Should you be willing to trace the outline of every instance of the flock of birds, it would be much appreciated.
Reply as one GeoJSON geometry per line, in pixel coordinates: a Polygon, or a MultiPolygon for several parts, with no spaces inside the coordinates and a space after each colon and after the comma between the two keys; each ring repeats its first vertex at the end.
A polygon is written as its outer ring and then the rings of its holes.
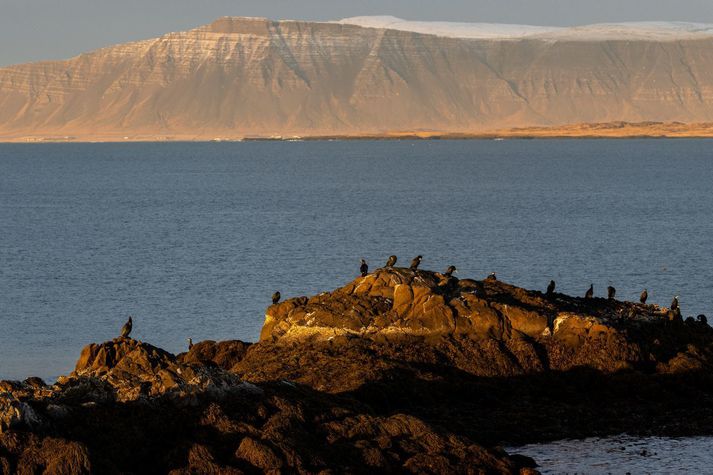
{"type": "MultiPolygon", "coordinates": [[[[673,318],[681,318],[681,313],[679,303],[679,297],[675,296],[672,301],[669,312],[672,312],[673,318]]],[[[133,328],[133,323],[131,315],[122,328],[121,335],[122,338],[128,338],[133,328]]],[[[411,262],[409,269],[412,271],[416,271],[420,265],[423,258],[423,255],[417,255],[411,262]]],[[[369,266],[365,259],[360,259],[360,266],[359,270],[362,277],[368,276],[369,266]]],[[[551,280],[548,285],[546,291],[546,296],[553,296],[556,288],[555,280],[551,280]]],[[[398,259],[396,255],[391,255],[388,259],[385,266],[387,268],[393,268],[396,264],[398,259]]],[[[443,275],[449,278],[455,273],[457,273],[457,268],[453,265],[449,265],[443,275]]],[[[607,286],[607,298],[614,301],[616,294],[616,289],[612,286],[607,286]]],[[[589,288],[584,295],[585,299],[594,299],[594,285],[591,283],[589,288]]],[[[646,304],[649,295],[647,289],[643,289],[639,300],[641,304],[646,304]]],[[[272,296],[272,305],[280,303],[281,295],[280,291],[276,291],[272,296]]],[[[707,319],[705,315],[698,315],[697,320],[702,323],[707,323],[707,319]]],[[[496,273],[493,272],[485,279],[490,280],[497,280],[496,273]]],[[[188,343],[189,351],[193,346],[192,340],[188,337],[188,343]]]]}
{"type": "MultiPolygon", "coordinates": [[[[416,271],[421,263],[423,256],[418,254],[410,263],[409,270],[416,271]]],[[[362,277],[368,276],[369,266],[365,259],[360,259],[360,273],[362,277]]],[[[546,296],[551,296],[555,293],[556,284],[554,280],[551,280],[546,290],[546,296]]],[[[391,268],[395,266],[398,260],[397,256],[391,255],[388,259],[385,266],[387,268],[391,268]]],[[[457,270],[456,266],[450,265],[442,275],[450,278],[457,270]]],[[[607,296],[609,300],[615,299],[616,293],[616,289],[612,286],[607,286],[607,296]]],[[[585,299],[594,299],[594,286],[592,283],[584,296],[585,299]]],[[[679,311],[679,306],[678,296],[675,296],[670,307],[671,311],[679,311]]],[[[640,304],[646,304],[648,297],[648,290],[644,289],[640,295],[640,304]]],[[[279,303],[282,294],[278,291],[273,294],[272,299],[273,305],[279,303]]],[[[496,273],[493,272],[486,278],[490,280],[497,280],[496,273]]]]}

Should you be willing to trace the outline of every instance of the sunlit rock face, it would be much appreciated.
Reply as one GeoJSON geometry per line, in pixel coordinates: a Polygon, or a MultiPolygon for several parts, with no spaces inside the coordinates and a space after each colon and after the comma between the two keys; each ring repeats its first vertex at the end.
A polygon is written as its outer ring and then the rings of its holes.
{"type": "Polygon", "coordinates": [[[61,136],[81,137],[168,136],[200,138],[259,136],[382,134],[409,131],[475,132],[503,128],[620,121],[713,122],[713,40],[710,34],[654,25],[630,27],[623,36],[620,26],[559,30],[487,30],[488,34],[472,37],[437,36],[439,29],[412,31],[365,27],[353,24],[271,21],[264,19],[224,18],[206,26],[153,39],[105,48],[64,61],[43,62],[0,68],[0,137],[61,136]]]}
{"type": "Polygon", "coordinates": [[[434,272],[401,268],[383,268],[331,292],[324,292],[312,297],[293,298],[267,308],[260,344],[327,343],[337,346],[361,345],[360,341],[402,345],[406,342],[425,347],[424,354],[434,351],[443,353],[464,369],[478,375],[499,376],[551,370],[565,370],[585,366],[609,372],[658,365],[661,371],[688,365],[698,370],[709,355],[703,358],[698,350],[687,349],[686,344],[711,337],[710,327],[700,322],[684,322],[679,318],[673,318],[668,310],[657,306],[600,298],[587,299],[556,293],[551,295],[524,289],[493,279],[477,280],[459,279],[434,272]]]}

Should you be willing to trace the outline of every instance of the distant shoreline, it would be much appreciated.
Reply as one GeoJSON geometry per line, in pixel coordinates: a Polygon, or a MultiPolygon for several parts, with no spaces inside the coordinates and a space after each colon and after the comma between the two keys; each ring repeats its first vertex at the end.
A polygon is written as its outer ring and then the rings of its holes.
{"type": "Polygon", "coordinates": [[[611,122],[592,124],[576,124],[554,127],[527,127],[475,132],[413,131],[342,134],[257,134],[235,135],[215,133],[185,134],[146,133],[136,134],[86,134],[63,135],[59,134],[35,135],[23,134],[0,136],[0,143],[145,143],[168,142],[200,142],[297,141],[405,140],[442,140],[569,139],[638,139],[677,138],[698,139],[713,138],[713,123],[687,124],[675,122],[644,122],[640,123],[611,122]]]}

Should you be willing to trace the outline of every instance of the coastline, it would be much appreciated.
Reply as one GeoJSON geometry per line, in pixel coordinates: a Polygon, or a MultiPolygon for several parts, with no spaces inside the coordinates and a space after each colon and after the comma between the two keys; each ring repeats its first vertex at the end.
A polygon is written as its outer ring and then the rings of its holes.
{"type": "Polygon", "coordinates": [[[537,474],[535,461],[526,456],[507,453],[501,446],[517,447],[528,443],[619,434],[673,436],[713,435],[713,330],[702,316],[683,319],[681,312],[656,305],[523,289],[490,277],[484,280],[460,279],[433,271],[386,267],[357,278],[332,291],[277,302],[267,308],[259,343],[203,341],[177,355],[130,337],[125,326],[121,338],[84,347],[73,372],[50,386],[38,378],[0,382],[0,466],[10,472],[35,466],[63,467],[66,473],[118,472],[203,473],[224,470],[283,470],[308,473],[336,470],[358,473],[365,467],[372,472],[460,473],[473,466],[486,473],[537,474]]]}
{"type": "Polygon", "coordinates": [[[0,135],[0,143],[109,143],[208,142],[288,141],[322,141],[437,140],[560,139],[638,139],[673,138],[700,139],[713,138],[713,123],[702,123],[688,124],[677,122],[608,122],[589,124],[574,124],[549,127],[543,126],[521,127],[470,132],[466,131],[399,131],[376,133],[372,132],[331,134],[327,133],[239,134],[222,132],[193,134],[177,133],[133,133],[63,134],[19,133],[0,135]]]}

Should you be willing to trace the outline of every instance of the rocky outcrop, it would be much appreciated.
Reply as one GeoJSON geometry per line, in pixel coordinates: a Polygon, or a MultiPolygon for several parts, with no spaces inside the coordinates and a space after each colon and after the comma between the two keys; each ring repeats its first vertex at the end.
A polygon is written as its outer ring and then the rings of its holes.
{"type": "Polygon", "coordinates": [[[184,399],[190,395],[212,392],[218,394],[240,387],[240,380],[230,374],[206,364],[183,363],[172,354],[148,344],[127,338],[121,338],[101,344],[92,344],[84,348],[73,372],[69,377],[59,379],[58,384],[65,386],[81,381],[96,379],[109,386],[119,401],[135,400],[141,397],[168,396],[184,399]]]}
{"type": "MultiPolygon", "coordinates": [[[[582,366],[610,372],[626,369],[660,365],[663,371],[671,357],[689,352],[688,343],[710,341],[713,334],[707,325],[696,322],[686,324],[670,316],[670,310],[656,306],[598,298],[588,299],[525,290],[494,279],[479,281],[468,279],[460,280],[437,273],[399,268],[386,268],[356,279],[344,287],[312,297],[294,298],[268,308],[260,344],[285,345],[291,342],[330,342],[334,344],[355,339],[424,347],[420,354],[426,355],[436,351],[448,358],[454,366],[476,375],[503,376],[546,370],[566,370],[582,366]]],[[[704,358],[693,356],[688,360],[690,365],[706,366],[709,355],[707,347],[704,358]]]]}
{"type": "Polygon", "coordinates": [[[260,343],[202,341],[178,357],[144,342],[124,338],[85,347],[73,373],[49,386],[34,377],[23,382],[0,382],[0,467],[4,473],[48,471],[52,473],[247,473],[262,472],[331,473],[535,473],[531,460],[488,447],[572,437],[600,436],[622,433],[677,436],[713,433],[713,329],[701,321],[685,320],[669,309],[607,299],[586,299],[526,290],[495,280],[460,280],[433,272],[391,268],[379,269],[340,288],[311,297],[293,298],[268,308],[260,343]]]}
{"type": "Polygon", "coordinates": [[[238,361],[244,357],[251,344],[240,341],[229,341],[219,342],[208,340],[196,344],[186,353],[178,354],[178,360],[186,364],[197,364],[201,365],[216,366],[228,370],[238,361]]]}
{"type": "Polygon", "coordinates": [[[203,139],[283,136],[388,135],[403,133],[474,133],[519,127],[611,122],[713,122],[713,76],[713,38],[709,35],[625,38],[606,36],[586,38],[558,37],[467,39],[342,24],[225,17],[203,27],[94,51],[63,61],[41,62],[0,68],[0,138],[110,140],[203,139]]]}
{"type": "Polygon", "coordinates": [[[253,385],[222,369],[230,358],[242,359],[249,345],[238,342],[202,342],[178,357],[150,345],[126,337],[104,343],[89,345],[83,350],[74,372],[50,387],[38,379],[0,383],[0,473],[251,473],[262,472],[315,473],[335,472],[354,473],[533,473],[534,462],[525,458],[511,458],[502,450],[484,448],[466,437],[454,434],[407,414],[378,415],[355,399],[341,398],[286,381],[253,385]]]}
{"type": "Polygon", "coordinates": [[[495,280],[456,280],[437,273],[396,268],[378,270],[343,287],[311,297],[298,297],[268,308],[260,343],[253,345],[231,371],[252,382],[291,380],[325,392],[354,398],[386,415],[396,411],[408,413],[481,443],[522,443],[552,439],[628,433],[655,435],[684,435],[709,434],[713,416],[713,329],[700,321],[683,321],[667,308],[598,298],[588,299],[530,291],[495,280]]]}

